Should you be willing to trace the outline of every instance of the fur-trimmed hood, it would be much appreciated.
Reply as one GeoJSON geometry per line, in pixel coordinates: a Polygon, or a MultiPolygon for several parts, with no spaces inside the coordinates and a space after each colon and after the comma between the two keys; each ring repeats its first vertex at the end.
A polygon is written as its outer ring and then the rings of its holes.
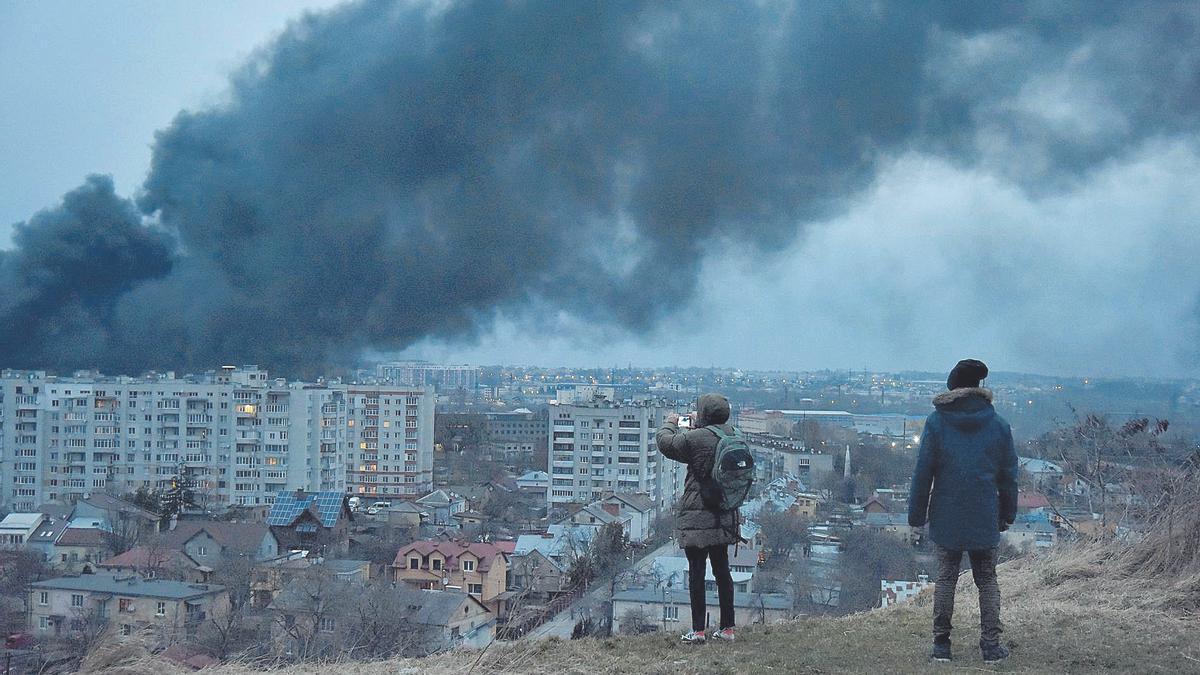
{"type": "Polygon", "coordinates": [[[987,388],[977,387],[964,387],[943,392],[935,396],[932,403],[937,407],[947,406],[959,400],[972,396],[976,396],[981,397],[989,403],[993,403],[993,392],[987,388]]]}

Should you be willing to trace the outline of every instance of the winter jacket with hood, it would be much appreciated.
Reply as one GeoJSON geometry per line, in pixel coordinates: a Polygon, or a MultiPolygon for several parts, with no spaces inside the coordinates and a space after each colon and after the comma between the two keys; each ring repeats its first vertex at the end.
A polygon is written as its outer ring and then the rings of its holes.
{"type": "Polygon", "coordinates": [[[684,491],[677,505],[676,537],[681,548],[704,547],[734,544],[739,540],[739,513],[735,510],[718,513],[707,509],[703,504],[698,476],[710,476],[719,439],[713,431],[702,427],[715,424],[727,433],[733,433],[733,426],[727,423],[730,416],[730,404],[724,396],[717,394],[707,394],[700,397],[697,408],[697,420],[693,420],[693,428],[682,432],[676,423],[668,423],[658,430],[656,439],[659,450],[668,459],[687,464],[684,491]]]}
{"type": "Polygon", "coordinates": [[[921,439],[919,455],[911,486],[908,519],[910,526],[920,527],[928,521],[930,538],[938,545],[951,550],[967,551],[993,548],[999,544],[1001,523],[1011,524],[1016,517],[1018,461],[1008,423],[997,414],[992,404],[992,392],[986,389],[974,387],[949,390],[934,398],[935,411],[928,416],[921,439]]]}

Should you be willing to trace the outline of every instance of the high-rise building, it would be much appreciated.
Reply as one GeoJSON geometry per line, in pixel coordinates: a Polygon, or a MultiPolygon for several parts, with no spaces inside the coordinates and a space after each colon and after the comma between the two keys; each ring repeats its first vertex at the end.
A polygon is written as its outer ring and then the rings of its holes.
{"type": "Polygon", "coordinates": [[[348,493],[366,498],[414,500],[433,490],[433,473],[434,395],[430,390],[417,387],[355,384],[348,387],[349,406],[346,479],[348,493]]]}
{"type": "Polygon", "coordinates": [[[473,393],[478,383],[478,368],[470,365],[450,365],[436,364],[423,361],[396,361],[380,364],[376,368],[376,374],[380,379],[396,385],[423,387],[434,387],[439,391],[444,393],[456,390],[463,390],[473,393]]]}
{"type": "MultiPolygon", "coordinates": [[[[278,491],[345,491],[349,422],[347,400],[351,385],[336,383],[303,383],[269,378],[268,373],[254,366],[227,367],[215,372],[177,378],[173,372],[139,377],[113,377],[84,372],[69,377],[50,375],[43,371],[3,371],[0,382],[0,506],[16,511],[31,511],[44,502],[69,502],[99,491],[122,493],[144,488],[162,491],[183,482],[196,502],[214,505],[270,504],[278,491]]],[[[432,428],[432,412],[425,427],[432,428]]]]}
{"type": "Polygon", "coordinates": [[[548,461],[551,484],[547,499],[550,506],[574,502],[586,504],[614,493],[645,494],[660,510],[673,504],[682,487],[686,466],[662,457],[656,447],[655,432],[669,411],[666,407],[649,403],[619,404],[598,397],[591,402],[553,405],[549,409],[548,461]]]}

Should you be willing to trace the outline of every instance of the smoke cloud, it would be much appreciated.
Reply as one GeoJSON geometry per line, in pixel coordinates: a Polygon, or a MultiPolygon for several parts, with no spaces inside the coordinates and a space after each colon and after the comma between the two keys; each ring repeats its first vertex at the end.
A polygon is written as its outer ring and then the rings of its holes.
{"type": "Polygon", "coordinates": [[[1157,139],[1195,136],[1200,105],[1200,6],[1158,3],[833,3],[467,2],[420,4],[376,1],[356,3],[299,20],[234,74],[226,104],[182,113],[156,137],[153,162],[135,211],[98,178],[20,227],[15,248],[0,259],[0,319],[4,366],[137,369],[209,366],[225,360],[258,361],[289,372],[312,372],[367,349],[400,349],[424,338],[460,339],[488,329],[497,313],[533,317],[565,313],[588,325],[639,333],[652,330],[705,287],[705,262],[730,252],[764,254],[787,247],[808,224],[836,218],[901,157],[918,150],[951,165],[993,172],[1036,199],[1073,189],[1095,168],[1126,157],[1157,139]],[[108,202],[109,209],[72,208],[84,195],[108,202]]]}

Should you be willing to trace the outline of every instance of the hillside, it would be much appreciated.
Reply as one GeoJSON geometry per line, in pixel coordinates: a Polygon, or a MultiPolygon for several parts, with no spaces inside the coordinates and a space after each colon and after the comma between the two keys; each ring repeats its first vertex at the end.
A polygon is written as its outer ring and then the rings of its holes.
{"type": "MultiPolygon", "coordinates": [[[[1200,615],[1200,576],[1171,574],[1169,583],[1129,573],[1125,559],[1110,555],[1110,546],[1065,550],[1043,558],[1017,560],[1001,567],[1006,642],[1014,654],[1008,662],[995,668],[986,667],[979,658],[977,607],[969,574],[962,576],[956,613],[956,664],[936,667],[941,671],[1056,672],[1200,672],[1200,615]]],[[[932,595],[928,593],[908,605],[840,618],[814,618],[743,630],[737,644],[679,645],[675,634],[497,645],[483,652],[462,651],[416,660],[295,666],[273,672],[290,675],[306,673],[530,673],[796,673],[927,672],[932,595]]],[[[95,656],[85,665],[89,670],[117,674],[169,675],[179,671],[127,646],[95,656]]],[[[246,667],[224,666],[204,673],[235,675],[255,672],[246,667]]]]}

